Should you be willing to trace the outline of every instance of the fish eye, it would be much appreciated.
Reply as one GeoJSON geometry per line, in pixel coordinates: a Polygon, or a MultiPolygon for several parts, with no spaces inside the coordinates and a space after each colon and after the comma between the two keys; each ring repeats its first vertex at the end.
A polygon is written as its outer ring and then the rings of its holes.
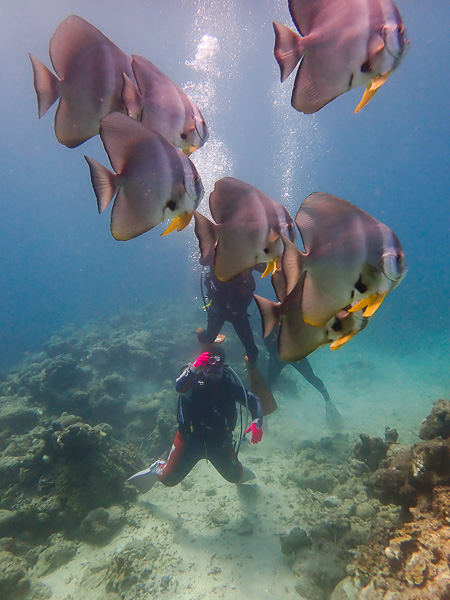
{"type": "Polygon", "coordinates": [[[180,134],[181,139],[185,140],[186,138],[187,140],[187,134],[183,133],[180,134]]]}
{"type": "Polygon", "coordinates": [[[194,177],[193,178],[195,183],[199,183],[201,180],[200,181],[200,176],[198,175],[194,175],[194,177]]]}
{"type": "Polygon", "coordinates": [[[404,258],[400,255],[398,253],[395,257],[395,259],[397,263],[401,263],[403,259],[404,258]]]}
{"type": "Polygon", "coordinates": [[[402,33],[404,31],[404,27],[403,25],[399,25],[397,28],[397,32],[400,33],[402,33]]]}
{"type": "Polygon", "coordinates": [[[268,249],[267,247],[263,249],[263,252],[266,254],[270,253],[269,252],[269,247],[268,249]]]}

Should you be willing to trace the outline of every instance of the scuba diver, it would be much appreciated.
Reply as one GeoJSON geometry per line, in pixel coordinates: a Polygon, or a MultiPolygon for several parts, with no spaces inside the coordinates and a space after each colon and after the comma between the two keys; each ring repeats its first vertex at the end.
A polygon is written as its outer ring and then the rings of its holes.
{"type": "Polygon", "coordinates": [[[262,410],[259,398],[245,389],[240,379],[230,366],[224,364],[225,354],[221,348],[214,347],[200,354],[194,363],[189,363],[176,380],[176,389],[179,394],[177,417],[179,427],[166,461],[158,460],[149,467],[135,474],[127,480],[132,483],[143,493],[149,490],[157,480],[166,486],[172,487],[181,482],[200,459],[205,459],[211,462],[224,479],[232,483],[240,484],[255,478],[254,473],[237,459],[242,438],[242,407],[241,411],[241,436],[236,448],[233,439],[233,433],[237,420],[236,403],[247,408],[252,416],[252,423],[244,433],[251,433],[251,442],[256,444],[262,440],[262,410]]]}
{"type": "Polygon", "coordinates": [[[331,432],[336,433],[343,431],[343,422],[342,417],[337,409],[331,400],[329,393],[323,381],[315,374],[309,361],[305,358],[299,361],[291,362],[285,361],[280,358],[278,352],[278,340],[280,325],[278,324],[264,340],[265,345],[269,353],[269,360],[265,380],[268,386],[272,389],[278,380],[281,373],[286,366],[290,365],[299,373],[323,396],[325,403],[326,417],[327,425],[331,432]]]}
{"type": "MultiPolygon", "coordinates": [[[[228,282],[224,282],[216,279],[212,266],[204,278],[204,284],[207,291],[205,296],[203,289],[203,276],[201,282],[201,288],[207,314],[207,326],[206,331],[202,329],[197,330],[198,341],[202,344],[210,344],[214,342],[225,322],[231,323],[245,349],[250,369],[256,365],[259,352],[255,342],[247,311],[253,299],[253,294],[256,288],[255,280],[252,273],[252,269],[248,269],[228,282]]],[[[225,336],[220,336],[216,341],[221,341],[225,336]]],[[[260,270],[259,265],[255,269],[260,270]]]]}

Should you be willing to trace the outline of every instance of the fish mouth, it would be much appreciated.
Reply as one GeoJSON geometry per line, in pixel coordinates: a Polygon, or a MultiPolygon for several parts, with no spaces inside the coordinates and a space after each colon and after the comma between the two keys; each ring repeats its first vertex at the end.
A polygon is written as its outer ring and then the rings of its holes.
{"type": "Polygon", "coordinates": [[[193,216],[193,211],[188,213],[184,213],[179,215],[175,217],[163,233],[161,233],[161,236],[165,236],[175,230],[181,231],[188,226],[193,216]]]}

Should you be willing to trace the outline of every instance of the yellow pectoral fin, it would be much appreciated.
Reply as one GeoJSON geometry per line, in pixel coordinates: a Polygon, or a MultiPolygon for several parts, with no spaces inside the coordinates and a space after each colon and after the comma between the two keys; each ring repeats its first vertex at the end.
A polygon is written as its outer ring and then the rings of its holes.
{"type": "Polygon", "coordinates": [[[187,148],[183,148],[182,151],[185,155],[189,157],[191,154],[197,150],[198,150],[199,146],[192,145],[187,148]]]}
{"type": "Polygon", "coordinates": [[[177,221],[178,225],[177,226],[177,230],[181,232],[184,228],[188,226],[193,216],[193,212],[188,212],[190,213],[186,213],[179,215],[178,214],[177,221]]]}
{"type": "Polygon", "coordinates": [[[379,76],[372,80],[371,84],[370,85],[370,91],[375,91],[379,89],[387,80],[390,74],[390,72],[387,73],[379,76]]]}
{"type": "Polygon", "coordinates": [[[356,335],[359,332],[355,331],[354,332],[350,332],[349,334],[343,336],[337,340],[334,341],[330,346],[330,350],[336,350],[343,346],[346,343],[356,335]]]}
{"type": "Polygon", "coordinates": [[[369,303],[370,302],[370,298],[364,298],[358,302],[353,306],[352,307],[347,309],[349,313],[357,312],[357,311],[361,310],[366,307],[369,303]]]}
{"type": "Polygon", "coordinates": [[[277,267],[277,262],[276,260],[272,260],[267,263],[267,265],[265,271],[262,273],[261,278],[263,278],[269,275],[270,274],[272,274],[276,271],[277,267]]]}
{"type": "Polygon", "coordinates": [[[367,86],[365,91],[359,103],[355,109],[354,113],[358,113],[363,107],[367,105],[374,96],[378,90],[385,82],[389,76],[390,73],[386,73],[388,74],[381,75],[372,80],[367,86]]]}
{"type": "Polygon", "coordinates": [[[164,232],[160,234],[162,235],[160,236],[164,236],[170,233],[176,229],[178,228],[178,221],[179,217],[175,217],[164,232]]]}
{"type": "Polygon", "coordinates": [[[174,218],[167,228],[160,236],[164,236],[176,230],[180,231],[184,229],[190,222],[192,218],[193,214],[191,211],[190,213],[186,213],[178,216],[174,218]]]}
{"type": "Polygon", "coordinates": [[[363,314],[364,317],[371,317],[378,309],[387,295],[387,291],[383,293],[378,293],[368,298],[369,302],[366,309],[363,314]]]}

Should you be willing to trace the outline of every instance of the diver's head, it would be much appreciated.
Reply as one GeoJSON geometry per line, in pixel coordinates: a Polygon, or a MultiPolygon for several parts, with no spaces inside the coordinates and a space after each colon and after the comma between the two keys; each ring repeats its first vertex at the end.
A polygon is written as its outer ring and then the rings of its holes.
{"type": "Polygon", "coordinates": [[[221,348],[215,347],[211,347],[207,352],[203,352],[197,359],[193,365],[200,367],[204,376],[206,381],[217,381],[221,379],[224,371],[225,353],[221,348]]]}

